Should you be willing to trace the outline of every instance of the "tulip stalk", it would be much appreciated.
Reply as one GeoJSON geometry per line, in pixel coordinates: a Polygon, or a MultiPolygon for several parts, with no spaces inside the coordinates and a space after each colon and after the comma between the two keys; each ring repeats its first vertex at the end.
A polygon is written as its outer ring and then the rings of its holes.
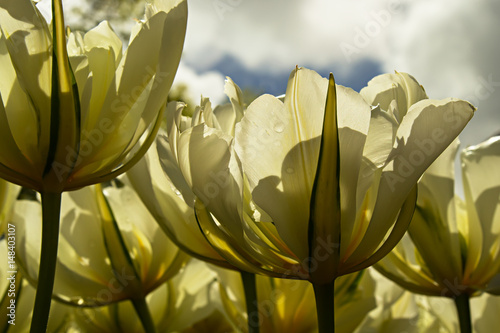
{"type": "Polygon", "coordinates": [[[247,311],[248,331],[250,333],[259,333],[260,320],[259,313],[257,305],[257,298],[256,279],[255,274],[243,271],[241,271],[241,277],[243,284],[247,311]],[[254,323],[253,319],[256,319],[254,323]]]}
{"type": "Polygon", "coordinates": [[[42,210],[42,233],[41,250],[38,280],[30,332],[32,333],[45,332],[47,327],[50,309],[57,259],[59,231],[59,222],[61,202],[61,193],[45,193],[41,192],[42,210]]]}
{"type": "Polygon", "coordinates": [[[143,298],[135,299],[131,301],[136,312],[141,322],[146,333],[156,333],[156,330],[155,325],[147,304],[145,297],[143,298]]]}
{"type": "Polygon", "coordinates": [[[459,321],[460,331],[462,333],[472,333],[471,315],[470,308],[470,297],[467,293],[463,293],[454,299],[455,304],[459,321]]]}
{"type": "Polygon", "coordinates": [[[318,284],[313,284],[313,288],[315,296],[316,306],[317,311],[318,327],[319,333],[331,333],[335,332],[334,304],[334,289],[335,279],[330,283],[320,285],[318,284]]]}

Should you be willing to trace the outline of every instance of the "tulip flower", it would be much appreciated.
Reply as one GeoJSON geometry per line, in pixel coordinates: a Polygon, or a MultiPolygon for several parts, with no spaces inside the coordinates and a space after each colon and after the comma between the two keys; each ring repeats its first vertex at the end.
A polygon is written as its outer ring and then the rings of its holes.
{"type": "MultiPolygon", "coordinates": [[[[421,318],[418,322],[418,326],[421,328],[420,332],[442,332],[451,333],[460,332],[459,323],[454,312],[453,299],[445,297],[432,297],[415,294],[413,294],[417,300],[418,305],[421,311],[421,318]]],[[[497,327],[500,323],[500,319],[498,315],[500,308],[500,298],[495,295],[484,293],[477,297],[471,298],[470,302],[471,307],[475,311],[470,315],[473,323],[474,332],[480,333],[485,332],[491,332],[493,327],[497,327]]]]}
{"type": "MultiPolygon", "coordinates": [[[[214,304],[217,300],[213,297],[212,298],[216,275],[202,261],[192,260],[173,278],[163,284],[150,294],[146,300],[151,312],[155,327],[158,332],[229,332],[230,328],[214,304]],[[194,328],[198,325],[202,328],[198,331],[194,328]]],[[[142,328],[137,319],[137,315],[131,305],[125,301],[105,306],[93,308],[79,308],[75,310],[76,316],[76,322],[83,332],[93,332],[112,333],[116,332],[133,333],[139,333],[143,332],[142,328]]]]}
{"type": "MultiPolygon", "coordinates": [[[[243,117],[235,126],[235,136],[211,126],[211,115],[204,115],[205,122],[184,130],[177,120],[167,138],[185,179],[197,197],[195,207],[199,224],[212,245],[232,264],[244,270],[309,280],[316,289],[320,332],[329,332],[334,329],[329,310],[333,307],[333,284],[336,278],[368,267],[390,252],[405,233],[412,216],[416,198],[415,184],[423,172],[456,137],[471,118],[475,109],[467,102],[452,99],[438,100],[423,100],[412,105],[399,121],[396,100],[388,110],[370,106],[358,93],[327,80],[310,70],[298,68],[291,73],[284,101],[269,95],[263,95],[250,104],[243,117]]],[[[160,139],[159,145],[168,144],[160,139]]]]}
{"type": "Polygon", "coordinates": [[[385,258],[376,266],[379,271],[400,285],[414,292],[434,296],[442,296],[454,299],[457,307],[462,332],[471,332],[469,298],[484,292],[500,295],[500,250],[498,246],[500,227],[499,207],[500,177],[497,166],[500,161],[500,138],[496,137],[480,144],[466,149],[461,153],[462,175],[465,195],[464,199],[455,193],[454,163],[459,144],[456,140],[449,149],[439,157],[425,173],[419,183],[419,192],[416,211],[409,229],[409,235],[385,258]]]}
{"type": "MultiPolygon", "coordinates": [[[[96,307],[127,300],[131,301],[147,331],[152,332],[150,319],[145,301],[146,296],[175,275],[185,263],[187,256],[176,247],[161,230],[133,190],[116,180],[114,184],[102,188],[98,185],[63,194],[60,251],[55,279],[54,296],[58,301],[81,307],[96,307]]],[[[37,272],[39,253],[39,223],[41,219],[40,203],[36,200],[17,200],[15,216],[12,223],[16,226],[17,248],[17,259],[26,277],[33,285],[37,284],[37,272]]]]}
{"type": "MultiPolygon", "coordinates": [[[[265,333],[280,332],[294,332],[301,333],[318,332],[313,287],[306,281],[274,278],[261,275],[257,276],[258,295],[257,310],[261,317],[252,312],[248,320],[261,322],[261,332],[265,333]]],[[[340,277],[335,288],[335,300],[337,308],[337,327],[340,332],[354,332],[363,321],[367,313],[375,308],[376,302],[374,293],[375,289],[375,282],[368,271],[363,271],[340,277]]],[[[233,325],[235,330],[245,332],[246,315],[242,284],[235,272],[226,269],[214,268],[218,276],[220,295],[223,307],[223,312],[233,325]]]]}
{"type": "Polygon", "coordinates": [[[137,23],[127,50],[122,55],[122,43],[106,21],[85,34],[71,33],[67,42],[60,1],[55,1],[53,17],[54,40],[51,30],[31,0],[5,0],[0,7],[1,28],[2,34],[0,41],[2,82],[0,88],[2,101],[0,105],[2,153],[0,157],[0,174],[7,180],[38,191],[55,193],[75,189],[114,178],[142,156],[149,146],[139,142],[146,132],[151,142],[160,121],[163,108],[179,62],[183,44],[186,21],[186,1],[154,0],[147,5],[145,20],[137,23]],[[129,154],[141,145],[140,154],[129,154]]]}
{"type": "MultiPolygon", "coordinates": [[[[245,283],[246,298],[250,300],[255,298],[255,282],[252,275],[245,272],[256,272],[251,266],[246,266],[244,271],[240,265],[236,266],[229,262],[215,249],[211,245],[205,234],[201,232],[195,216],[195,205],[196,197],[190,186],[186,181],[179,167],[176,140],[180,133],[204,122],[216,130],[221,131],[229,135],[234,135],[235,125],[241,120],[245,108],[241,97],[242,93],[240,88],[228,77],[225,87],[225,91],[231,103],[217,106],[213,110],[209,99],[203,97],[201,105],[196,108],[193,115],[187,116],[184,113],[185,104],[172,102],[167,105],[167,131],[160,130],[158,139],[142,160],[126,173],[129,181],[157,221],[170,238],[183,250],[194,257],[218,266],[239,271],[245,283]]],[[[240,254],[239,248],[227,243],[225,250],[227,254],[239,258],[240,254]]],[[[250,212],[250,200],[245,203],[250,212]]]]}
{"type": "Polygon", "coordinates": [[[122,56],[122,43],[106,22],[85,34],[71,34],[68,39],[63,17],[62,0],[52,0],[52,28],[47,24],[32,0],[5,0],[0,3],[0,71],[2,79],[0,89],[0,177],[17,184],[39,191],[42,195],[44,214],[41,268],[32,331],[44,331],[49,311],[57,251],[60,199],[62,192],[109,180],[124,172],[140,159],[154,139],[162,118],[162,111],[181,56],[187,20],[187,5],[185,0],[153,0],[146,5],[145,21],[139,21],[133,31],[129,46],[122,56]]]}
{"type": "Polygon", "coordinates": [[[399,333],[403,331],[410,333],[428,332],[421,328],[432,325],[428,321],[428,314],[421,311],[416,295],[410,292],[405,290],[383,276],[371,267],[365,270],[370,273],[375,285],[375,289],[373,293],[377,304],[376,308],[369,312],[361,324],[358,325],[356,332],[376,332],[399,333]]]}

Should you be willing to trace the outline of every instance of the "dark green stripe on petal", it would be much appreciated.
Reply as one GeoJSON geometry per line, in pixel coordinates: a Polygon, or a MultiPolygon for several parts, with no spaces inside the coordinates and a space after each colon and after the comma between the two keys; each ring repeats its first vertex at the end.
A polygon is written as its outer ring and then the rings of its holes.
{"type": "Polygon", "coordinates": [[[324,284],[329,283],[337,277],[337,269],[339,260],[341,211],[340,198],[340,163],[339,136],[337,120],[337,106],[335,82],[332,74],[330,74],[321,141],[318,164],[313,187],[310,205],[309,232],[309,270],[311,282],[315,284],[324,284]]]}
{"type": "Polygon", "coordinates": [[[141,279],[135,267],[131,256],[108,201],[103,192],[101,184],[97,184],[95,187],[95,198],[101,215],[100,217],[102,221],[102,232],[105,244],[115,275],[119,275],[120,274],[135,277],[131,280],[125,281],[129,284],[123,286],[127,288],[127,294],[137,297],[145,296],[142,294],[141,279]]]}
{"type": "Polygon", "coordinates": [[[70,157],[72,152],[77,154],[79,149],[80,131],[80,106],[78,90],[74,76],[71,68],[69,62],[66,45],[66,30],[64,24],[62,4],[60,0],[52,0],[52,13],[53,17],[52,24],[53,28],[52,75],[50,127],[50,137],[48,153],[45,167],[43,175],[46,180],[45,186],[47,191],[62,191],[64,184],[62,184],[68,177],[77,162],[77,156],[70,157]]]}

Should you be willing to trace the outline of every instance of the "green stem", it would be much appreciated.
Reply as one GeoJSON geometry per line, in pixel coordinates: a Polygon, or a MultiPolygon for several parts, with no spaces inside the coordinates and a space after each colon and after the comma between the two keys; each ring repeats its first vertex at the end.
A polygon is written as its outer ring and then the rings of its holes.
{"type": "Polygon", "coordinates": [[[471,314],[470,309],[469,294],[463,293],[454,299],[457,311],[461,333],[472,333],[471,314]]]}
{"type": "Polygon", "coordinates": [[[41,333],[46,332],[49,316],[54,282],[57,259],[59,228],[61,197],[61,193],[41,193],[42,205],[42,235],[40,259],[38,280],[30,332],[33,333],[41,333]]]}
{"type": "Polygon", "coordinates": [[[331,333],[335,332],[334,305],[334,287],[335,279],[330,283],[321,285],[313,284],[314,291],[316,303],[318,324],[319,333],[331,333]]]}
{"type": "Polygon", "coordinates": [[[136,312],[139,317],[144,329],[146,333],[155,333],[156,331],[155,325],[147,304],[145,298],[140,298],[142,299],[137,299],[131,300],[136,312]]]}
{"type": "Polygon", "coordinates": [[[248,333],[259,333],[260,319],[258,308],[256,281],[255,274],[242,271],[240,272],[243,284],[244,289],[247,312],[248,328],[248,333]]]}

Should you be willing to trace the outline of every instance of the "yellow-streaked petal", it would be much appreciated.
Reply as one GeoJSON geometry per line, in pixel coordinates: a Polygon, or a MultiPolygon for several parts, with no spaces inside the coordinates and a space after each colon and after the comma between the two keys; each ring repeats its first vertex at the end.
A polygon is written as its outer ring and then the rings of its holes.
{"type": "Polygon", "coordinates": [[[21,175],[30,175],[36,176],[37,173],[30,162],[21,151],[16,143],[8,121],[6,111],[3,104],[3,100],[0,93],[0,143],[1,141],[0,150],[0,164],[1,164],[21,175]]]}

